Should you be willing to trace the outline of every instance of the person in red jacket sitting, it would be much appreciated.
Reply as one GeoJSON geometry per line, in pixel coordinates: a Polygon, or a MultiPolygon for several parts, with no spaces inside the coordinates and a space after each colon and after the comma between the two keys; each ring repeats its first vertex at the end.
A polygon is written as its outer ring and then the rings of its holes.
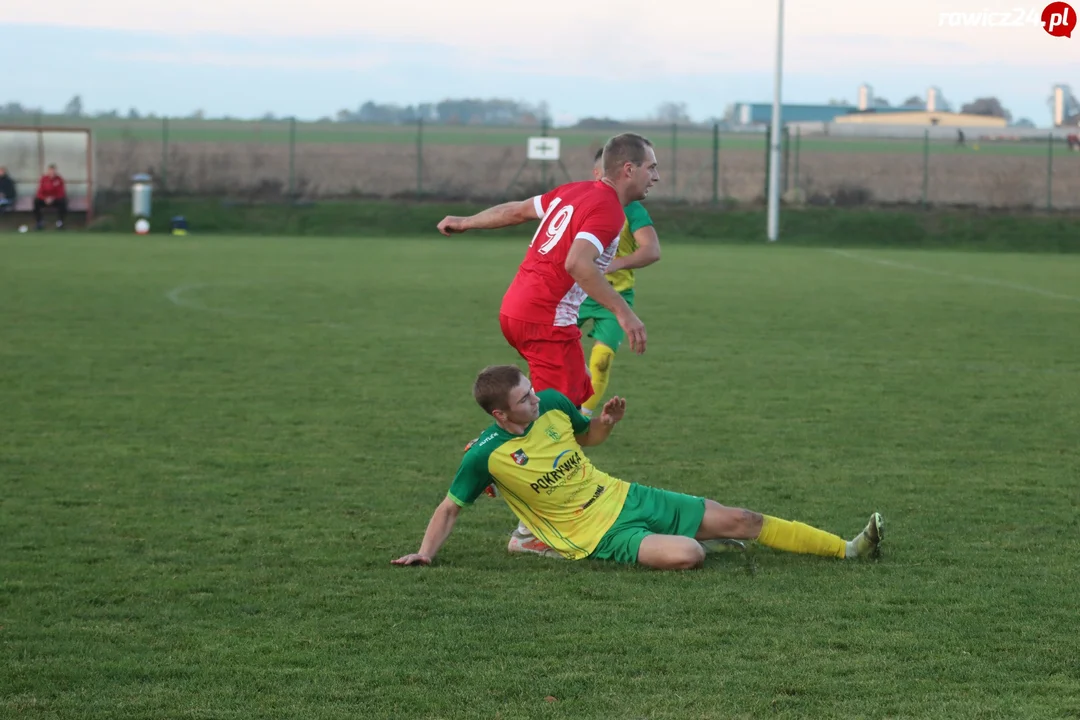
{"type": "Polygon", "coordinates": [[[40,181],[39,186],[34,202],[34,211],[38,230],[43,229],[43,212],[45,207],[51,206],[56,208],[58,212],[57,228],[63,228],[67,209],[67,199],[64,181],[57,171],[56,164],[51,164],[40,181]]]}

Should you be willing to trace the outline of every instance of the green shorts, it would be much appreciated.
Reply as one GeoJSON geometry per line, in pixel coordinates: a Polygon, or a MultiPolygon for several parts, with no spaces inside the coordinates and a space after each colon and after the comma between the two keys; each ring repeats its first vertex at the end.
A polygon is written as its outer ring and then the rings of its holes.
{"type": "Polygon", "coordinates": [[[623,508],[615,522],[602,538],[589,558],[611,560],[625,564],[636,564],[642,539],[651,534],[676,535],[693,538],[697,534],[705,513],[705,502],[703,498],[632,483],[623,508]]]}
{"type": "MultiPolygon", "coordinates": [[[[586,297],[579,308],[578,325],[579,329],[586,321],[593,320],[593,326],[587,336],[610,347],[616,353],[625,338],[625,334],[613,313],[590,297],[586,297]]],[[[619,293],[633,309],[634,303],[634,288],[630,288],[619,293]]]]}

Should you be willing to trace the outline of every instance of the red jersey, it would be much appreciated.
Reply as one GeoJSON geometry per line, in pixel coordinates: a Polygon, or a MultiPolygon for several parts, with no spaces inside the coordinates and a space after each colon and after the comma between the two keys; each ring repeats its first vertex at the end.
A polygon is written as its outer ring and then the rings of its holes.
{"type": "Polygon", "coordinates": [[[44,175],[40,181],[36,197],[43,200],[65,198],[66,196],[66,191],[63,179],[58,175],[51,177],[44,175]]]}
{"type": "Polygon", "coordinates": [[[578,308],[587,295],[564,268],[572,243],[577,239],[584,239],[592,243],[601,254],[595,263],[603,274],[617,252],[620,233],[625,222],[625,213],[614,188],[600,181],[585,181],[566,184],[533,199],[541,222],[512,282],[504,296],[500,314],[522,321],[553,326],[577,326],[578,308]]]}

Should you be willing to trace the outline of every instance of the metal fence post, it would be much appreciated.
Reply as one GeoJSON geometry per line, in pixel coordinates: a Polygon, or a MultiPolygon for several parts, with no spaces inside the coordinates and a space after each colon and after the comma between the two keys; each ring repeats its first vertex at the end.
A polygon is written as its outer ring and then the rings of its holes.
{"type": "Polygon", "coordinates": [[[417,129],[416,151],[417,157],[417,199],[421,199],[423,192],[423,117],[418,118],[417,129]]]}
{"type": "Polygon", "coordinates": [[[790,188],[790,179],[789,175],[790,159],[790,130],[788,126],[784,126],[782,135],[783,147],[782,188],[786,193],[790,188]]]}
{"type": "Polygon", "coordinates": [[[169,125],[168,116],[162,118],[162,151],[161,174],[161,188],[164,193],[167,188],[168,142],[169,144],[169,125]]]}
{"type": "Polygon", "coordinates": [[[677,123],[672,122],[671,130],[672,152],[672,169],[671,173],[672,179],[672,197],[678,200],[677,169],[677,123]]]}
{"type": "Polygon", "coordinates": [[[288,186],[288,196],[291,201],[295,196],[295,151],[296,129],[296,121],[295,117],[291,117],[289,131],[289,163],[288,186]]]}
{"type": "Polygon", "coordinates": [[[1052,210],[1052,182],[1053,162],[1054,140],[1054,135],[1052,131],[1048,134],[1048,155],[1047,178],[1047,211],[1052,210]]]}
{"type": "Polygon", "coordinates": [[[799,182],[799,168],[800,156],[801,134],[801,126],[796,126],[795,145],[795,149],[794,153],[795,157],[793,174],[794,174],[794,186],[797,190],[800,187],[799,182]]]}
{"type": "Polygon", "coordinates": [[[928,203],[928,172],[929,150],[929,129],[925,129],[924,134],[923,163],[922,196],[922,204],[925,209],[928,203]]]}
{"type": "Polygon", "coordinates": [[[764,138],[764,166],[765,170],[764,175],[763,198],[768,203],[769,194],[768,190],[770,177],[770,154],[771,124],[766,124],[764,138]]]}
{"type": "MultiPolygon", "coordinates": [[[[545,192],[549,189],[547,173],[547,161],[543,160],[541,162],[543,192],[545,192]]],[[[541,137],[547,137],[548,127],[546,114],[541,120],[541,137]]]]}
{"type": "Polygon", "coordinates": [[[712,176],[712,200],[713,204],[718,204],[719,200],[718,192],[719,162],[719,151],[720,147],[719,132],[719,123],[714,123],[713,130],[713,153],[712,176]]]}

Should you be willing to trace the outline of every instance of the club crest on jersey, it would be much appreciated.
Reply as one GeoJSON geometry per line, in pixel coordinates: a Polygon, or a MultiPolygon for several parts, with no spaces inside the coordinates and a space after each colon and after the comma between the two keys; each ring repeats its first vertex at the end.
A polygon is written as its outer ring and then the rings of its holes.
{"type": "Polygon", "coordinates": [[[561,439],[561,436],[552,426],[548,426],[545,431],[545,434],[554,441],[557,442],[561,439]]]}
{"type": "Polygon", "coordinates": [[[525,452],[521,449],[520,449],[510,455],[516,464],[523,466],[528,462],[528,457],[525,452]]]}

